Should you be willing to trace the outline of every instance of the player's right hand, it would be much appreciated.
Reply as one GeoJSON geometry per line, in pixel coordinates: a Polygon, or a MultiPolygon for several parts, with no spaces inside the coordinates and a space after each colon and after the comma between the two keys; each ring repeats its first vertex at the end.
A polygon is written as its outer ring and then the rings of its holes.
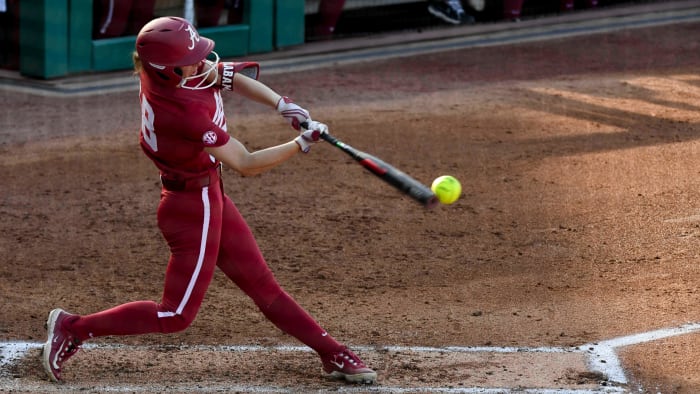
{"type": "Polygon", "coordinates": [[[302,152],[307,153],[312,145],[321,140],[321,135],[328,132],[328,126],[320,122],[308,120],[301,129],[300,135],[293,140],[299,145],[302,152]]]}
{"type": "Polygon", "coordinates": [[[293,102],[290,98],[283,96],[278,102],[276,108],[279,113],[286,119],[295,130],[301,130],[301,123],[306,122],[310,122],[311,120],[309,112],[293,102]]]}

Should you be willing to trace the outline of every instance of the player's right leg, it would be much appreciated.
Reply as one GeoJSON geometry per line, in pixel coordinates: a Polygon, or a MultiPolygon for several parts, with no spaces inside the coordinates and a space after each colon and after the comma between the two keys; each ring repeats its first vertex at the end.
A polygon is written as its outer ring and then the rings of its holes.
{"type": "Polygon", "coordinates": [[[49,314],[46,326],[48,334],[47,340],[42,349],[42,363],[50,379],[56,382],[61,381],[61,370],[63,363],[76,353],[79,349],[81,342],[64,327],[68,321],[75,320],[76,316],[68,313],[60,309],[54,309],[49,314]]]}
{"type": "Polygon", "coordinates": [[[47,322],[47,340],[41,362],[53,381],[61,381],[61,366],[78,351],[79,344],[93,337],[131,335],[151,333],[168,333],[185,330],[195,318],[215,270],[218,255],[221,226],[221,193],[219,187],[194,193],[190,196],[179,195],[175,198],[168,198],[167,194],[161,201],[158,214],[161,230],[171,249],[171,255],[166,272],[165,284],[161,304],[151,301],[134,301],[89,315],[73,315],[59,309],[52,310],[47,322]]]}

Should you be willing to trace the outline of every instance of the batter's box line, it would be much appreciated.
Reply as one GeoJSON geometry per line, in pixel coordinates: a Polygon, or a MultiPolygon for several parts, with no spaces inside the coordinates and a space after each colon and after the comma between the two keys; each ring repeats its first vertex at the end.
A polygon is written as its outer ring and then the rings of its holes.
{"type": "Polygon", "coordinates": [[[610,382],[625,384],[629,383],[616,352],[618,348],[641,344],[654,341],[700,331],[700,323],[688,323],[678,327],[662,329],[620,337],[580,346],[578,347],[587,353],[590,368],[594,371],[604,374],[610,382]]]}
{"type": "MultiPolygon", "coordinates": [[[[456,346],[436,347],[414,346],[352,346],[359,351],[392,352],[436,353],[584,353],[587,359],[589,368],[604,375],[610,383],[627,384],[628,380],[616,351],[619,348],[645,343],[700,331],[700,323],[689,323],[682,326],[662,329],[619,337],[573,347],[488,347],[484,346],[466,347],[456,346]]],[[[140,349],[161,349],[166,348],[216,351],[250,352],[271,351],[310,352],[313,350],[305,346],[291,346],[287,345],[273,346],[245,345],[197,345],[193,346],[177,345],[145,345],[135,346],[115,344],[93,343],[83,345],[87,349],[91,348],[140,349]]],[[[9,365],[20,359],[32,349],[42,348],[43,343],[16,341],[0,341],[0,374],[9,365]]],[[[608,393],[625,392],[622,388],[609,386],[593,390],[543,389],[517,389],[519,393],[561,394],[608,393]]],[[[431,392],[456,393],[510,393],[512,389],[490,388],[436,388],[431,388],[431,392]]],[[[417,388],[400,388],[378,387],[376,391],[397,393],[416,392],[417,388]]],[[[362,392],[375,391],[372,387],[363,387],[362,392]]],[[[338,391],[347,392],[356,392],[351,388],[346,388],[338,391]]]]}

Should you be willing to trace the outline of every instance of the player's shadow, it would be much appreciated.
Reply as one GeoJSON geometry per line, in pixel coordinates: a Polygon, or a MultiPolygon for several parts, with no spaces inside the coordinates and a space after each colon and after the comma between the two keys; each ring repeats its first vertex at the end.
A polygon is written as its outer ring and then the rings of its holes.
{"type": "Polygon", "coordinates": [[[696,88],[700,88],[700,76],[699,78],[696,74],[695,76],[683,79],[683,82],[687,84],[696,88]]]}
{"type": "MultiPolygon", "coordinates": [[[[537,147],[537,151],[543,152],[542,156],[555,156],[609,151],[690,141],[700,139],[700,130],[695,123],[658,117],[651,114],[640,113],[614,107],[594,104],[556,95],[532,91],[520,104],[535,111],[544,112],[563,117],[574,118],[594,124],[599,124],[602,131],[598,132],[575,133],[550,137],[526,138],[517,142],[525,148],[531,146],[533,151],[537,147]],[[621,131],[603,131],[612,127],[621,131]]],[[[699,107],[660,99],[650,93],[641,97],[645,101],[664,106],[690,111],[697,111],[699,107]]],[[[629,98],[641,99],[637,92],[630,91],[625,94],[629,98]]]]}
{"type": "MultiPolygon", "coordinates": [[[[700,106],[691,104],[689,100],[685,100],[682,98],[672,101],[664,98],[655,90],[639,85],[633,79],[629,81],[619,81],[625,85],[624,89],[617,89],[613,95],[601,91],[600,87],[596,86],[589,90],[584,88],[576,88],[576,93],[607,99],[623,99],[643,101],[650,104],[686,111],[700,111],[700,106]]],[[[672,79],[678,82],[697,89],[700,85],[700,79],[682,79],[679,77],[670,77],[664,79],[672,79]]],[[[698,90],[694,96],[700,98],[700,90],[698,90]]]]}

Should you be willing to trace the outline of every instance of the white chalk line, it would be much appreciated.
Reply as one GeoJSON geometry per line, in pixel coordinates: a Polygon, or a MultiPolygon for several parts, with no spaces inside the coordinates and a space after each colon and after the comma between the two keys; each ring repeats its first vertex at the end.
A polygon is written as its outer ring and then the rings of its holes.
{"type": "MultiPolygon", "coordinates": [[[[587,358],[589,368],[604,375],[610,383],[623,385],[628,383],[624,369],[616,353],[616,349],[696,332],[700,331],[700,323],[689,323],[678,327],[666,328],[614,338],[573,347],[517,347],[455,346],[437,347],[415,346],[353,346],[357,351],[431,353],[583,353],[587,358]]],[[[615,393],[624,392],[624,388],[612,386],[602,386],[593,390],[589,389],[572,390],[568,389],[482,388],[478,387],[464,388],[445,387],[413,388],[377,386],[347,387],[343,386],[332,390],[334,392],[378,392],[399,393],[422,392],[457,393],[521,393],[564,394],[615,393]]],[[[150,345],[133,346],[116,344],[85,344],[84,348],[149,349],[163,349],[164,347],[185,350],[189,349],[219,352],[312,352],[310,348],[303,346],[214,345],[176,346],[150,345]]],[[[42,343],[19,341],[0,342],[0,379],[4,374],[5,368],[25,356],[30,350],[41,348],[42,343]]],[[[195,392],[242,391],[249,392],[293,392],[289,390],[277,387],[245,386],[209,384],[205,385],[177,385],[180,390],[195,392]]],[[[99,388],[100,392],[144,392],[155,389],[152,384],[147,387],[134,385],[114,387],[107,386],[99,388]]],[[[10,383],[20,390],[32,390],[26,384],[10,383]]],[[[174,385],[162,386],[172,389],[174,385]]],[[[61,391],[59,385],[56,391],[61,391]]]]}
{"type": "MultiPolygon", "coordinates": [[[[589,368],[604,375],[611,384],[627,384],[628,380],[621,362],[617,355],[616,349],[692,333],[700,331],[700,323],[689,323],[678,327],[667,328],[619,337],[573,347],[450,346],[440,347],[418,346],[355,346],[358,351],[379,351],[425,353],[585,353],[589,368]]],[[[369,392],[376,391],[397,393],[414,392],[465,393],[512,393],[512,388],[484,388],[474,387],[468,388],[434,387],[427,388],[371,387],[343,387],[332,391],[353,392],[369,392]]],[[[195,346],[172,346],[178,349],[189,349],[219,352],[312,352],[310,348],[303,346],[214,345],[197,345],[195,346]]],[[[41,348],[42,343],[18,341],[0,342],[0,379],[5,375],[5,368],[26,355],[30,350],[41,348]]],[[[244,387],[227,385],[208,385],[204,387],[197,385],[177,386],[182,390],[194,392],[214,392],[224,390],[230,390],[252,392],[290,392],[278,387],[244,387]]],[[[518,393],[571,394],[624,392],[622,388],[609,386],[593,390],[547,389],[517,389],[518,393]]],[[[137,386],[101,387],[99,391],[112,392],[143,392],[154,389],[151,384],[149,387],[137,386]]],[[[84,348],[107,348],[145,350],[153,349],[157,346],[133,346],[113,344],[85,344],[84,348]]],[[[21,390],[31,390],[35,388],[8,382],[21,390]]]]}
{"type": "Polygon", "coordinates": [[[628,381],[620,361],[616,354],[615,349],[628,346],[635,345],[700,331],[700,323],[688,323],[678,327],[661,329],[642,333],[619,337],[590,344],[580,346],[588,355],[589,366],[592,370],[602,373],[607,377],[609,381],[625,385],[628,381]]]}
{"type": "MultiPolygon", "coordinates": [[[[593,390],[579,389],[520,389],[498,388],[456,388],[440,387],[408,388],[377,386],[341,386],[333,389],[306,391],[317,393],[444,393],[467,394],[504,394],[513,393],[542,394],[584,394],[625,393],[623,389],[611,387],[593,390]]],[[[293,389],[268,386],[246,386],[231,384],[215,384],[208,383],[195,385],[189,384],[181,385],[150,385],[146,387],[133,385],[113,386],[97,386],[91,385],[88,392],[96,392],[100,393],[111,392],[119,393],[156,392],[194,392],[201,393],[220,392],[273,393],[298,393],[300,388],[293,389]]],[[[9,386],[2,386],[1,389],[36,392],[47,392],[46,386],[30,385],[19,386],[14,383],[9,386]]],[[[75,387],[56,385],[53,392],[70,392],[77,391],[75,387]]]]}
{"type": "MultiPolygon", "coordinates": [[[[502,393],[579,394],[619,393],[625,391],[621,388],[612,386],[604,386],[594,389],[559,389],[539,388],[535,389],[521,388],[516,389],[507,387],[499,388],[467,387],[395,387],[380,385],[376,386],[340,386],[326,392],[363,393],[367,392],[400,393],[433,392],[437,393],[490,394],[502,393]]],[[[545,347],[511,347],[455,346],[437,347],[415,346],[353,346],[353,349],[358,351],[420,353],[584,353],[580,348],[545,347]]],[[[153,384],[147,386],[135,385],[105,386],[99,387],[91,386],[91,389],[100,392],[148,392],[154,390],[175,390],[187,392],[220,392],[283,393],[292,392],[296,390],[270,386],[246,386],[216,383],[194,384],[170,384],[159,387],[153,384]]],[[[312,352],[313,350],[305,346],[291,346],[287,345],[273,346],[243,345],[196,345],[192,346],[178,345],[143,345],[135,346],[119,344],[103,344],[89,343],[82,346],[86,349],[115,349],[156,350],[169,349],[220,352],[312,352]]],[[[16,341],[0,342],[0,383],[3,375],[2,370],[23,357],[29,350],[42,348],[43,343],[16,341]]],[[[30,384],[13,380],[8,382],[12,388],[3,383],[3,387],[26,391],[46,391],[46,385],[30,384]]],[[[55,391],[71,390],[76,387],[57,385],[55,391]]]]}
{"type": "MultiPolygon", "coordinates": [[[[359,351],[379,351],[425,353],[585,353],[589,368],[604,375],[610,383],[627,384],[628,380],[615,349],[693,333],[700,331],[700,323],[689,323],[678,327],[667,328],[619,337],[573,347],[455,346],[436,347],[422,346],[353,346],[359,351]]],[[[464,388],[443,387],[413,388],[364,386],[360,388],[348,386],[333,389],[334,392],[373,392],[377,391],[396,393],[419,392],[462,393],[512,393],[512,388],[482,388],[478,387],[464,388]]],[[[194,346],[171,346],[176,349],[221,352],[312,352],[310,348],[302,346],[214,345],[198,345],[194,346]]],[[[5,375],[4,371],[6,367],[25,356],[31,349],[40,349],[43,343],[19,341],[0,342],[0,378],[5,375]]],[[[225,390],[252,392],[290,392],[289,390],[277,387],[255,387],[208,384],[206,388],[199,385],[179,385],[178,389],[194,392],[215,392],[225,390]]],[[[592,390],[588,389],[577,390],[565,389],[531,389],[517,388],[518,393],[566,394],[607,393],[625,392],[621,387],[608,386],[592,390]]],[[[161,345],[153,346],[134,346],[114,344],[84,344],[86,349],[94,348],[146,350],[165,347],[161,345]]],[[[153,384],[148,387],[134,385],[114,387],[108,386],[100,387],[98,391],[111,392],[143,392],[154,389],[153,384]]],[[[18,390],[30,390],[39,388],[7,381],[18,390]]],[[[174,388],[170,385],[162,389],[174,388]]],[[[3,383],[3,387],[9,387],[3,383]]]]}

